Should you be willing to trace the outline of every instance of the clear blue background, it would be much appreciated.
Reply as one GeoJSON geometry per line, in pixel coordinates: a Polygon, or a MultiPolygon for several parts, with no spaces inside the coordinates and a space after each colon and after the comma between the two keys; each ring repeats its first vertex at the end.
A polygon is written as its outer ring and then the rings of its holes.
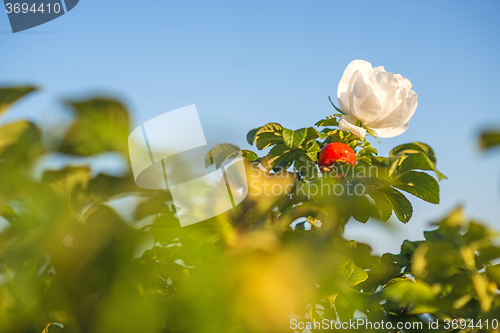
{"type": "Polygon", "coordinates": [[[25,116],[48,125],[67,118],[57,102],[60,97],[82,97],[96,93],[113,95],[124,100],[133,112],[135,125],[169,110],[196,103],[208,141],[230,141],[244,146],[246,131],[274,120],[294,129],[308,126],[333,112],[327,98],[336,96],[336,87],[344,69],[351,60],[359,58],[410,78],[419,97],[419,105],[406,134],[374,144],[383,155],[397,144],[418,140],[433,145],[438,157],[438,167],[450,178],[441,183],[441,204],[436,206],[414,199],[414,217],[408,226],[392,223],[393,229],[381,229],[373,222],[364,225],[352,224],[346,235],[373,243],[378,250],[397,251],[397,244],[404,238],[419,239],[430,221],[435,220],[460,203],[464,203],[470,217],[481,219],[500,229],[500,154],[481,154],[477,148],[477,135],[482,128],[500,127],[500,19],[500,1],[249,1],[102,1],[82,0],[71,12],[42,26],[16,34],[11,34],[6,12],[0,11],[0,85],[31,83],[42,86],[44,91],[17,105],[2,122],[25,116]]]}

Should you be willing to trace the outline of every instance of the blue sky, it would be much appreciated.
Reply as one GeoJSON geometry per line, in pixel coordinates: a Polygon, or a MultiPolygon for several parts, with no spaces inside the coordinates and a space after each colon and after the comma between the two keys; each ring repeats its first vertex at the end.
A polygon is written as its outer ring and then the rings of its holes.
{"type": "Polygon", "coordinates": [[[500,90],[500,42],[500,2],[494,1],[306,1],[156,1],[81,0],[77,7],[58,19],[25,32],[11,34],[6,13],[0,12],[0,84],[37,84],[44,88],[43,92],[18,105],[2,122],[25,116],[40,122],[63,117],[57,101],[61,97],[81,97],[97,93],[110,94],[124,100],[131,110],[137,124],[169,110],[196,103],[208,141],[228,141],[245,146],[246,131],[274,120],[292,128],[306,127],[333,112],[327,98],[336,96],[336,87],[345,67],[352,59],[364,59],[410,79],[419,97],[419,105],[406,134],[374,144],[383,155],[397,144],[418,140],[428,143],[436,149],[438,166],[449,178],[441,183],[442,203],[437,206],[413,200],[415,213],[409,225],[381,231],[375,223],[347,228],[348,235],[375,243],[378,248],[397,251],[393,245],[405,238],[418,239],[430,221],[435,220],[460,203],[464,204],[469,215],[500,228],[500,154],[482,154],[477,151],[476,136],[482,128],[500,126],[500,105],[497,100],[500,90]],[[380,236],[373,241],[374,231],[380,236]]]}

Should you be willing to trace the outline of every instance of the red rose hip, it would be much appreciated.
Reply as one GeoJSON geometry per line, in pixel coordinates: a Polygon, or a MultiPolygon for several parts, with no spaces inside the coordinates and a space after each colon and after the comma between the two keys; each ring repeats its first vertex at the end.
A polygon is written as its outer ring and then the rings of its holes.
{"type": "Polygon", "coordinates": [[[350,147],[345,144],[338,142],[333,142],[335,143],[330,143],[321,149],[321,150],[318,154],[318,165],[320,170],[324,170],[328,171],[329,167],[340,162],[352,165],[356,165],[356,156],[354,151],[350,147]]]}

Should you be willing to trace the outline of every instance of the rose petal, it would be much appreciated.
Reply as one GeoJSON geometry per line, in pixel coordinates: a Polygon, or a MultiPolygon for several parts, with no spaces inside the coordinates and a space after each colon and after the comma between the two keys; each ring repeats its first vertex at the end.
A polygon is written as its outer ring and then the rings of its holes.
{"type": "Polygon", "coordinates": [[[408,129],[409,125],[410,124],[406,123],[403,125],[398,127],[378,128],[379,129],[371,128],[373,132],[373,134],[379,137],[386,138],[394,137],[403,133],[408,129]]]}
{"type": "Polygon", "coordinates": [[[408,122],[415,112],[418,104],[418,97],[416,93],[412,90],[410,90],[407,97],[399,104],[397,108],[383,118],[372,123],[365,123],[365,125],[371,128],[390,128],[399,127],[408,122]]]}
{"type": "Polygon", "coordinates": [[[350,105],[351,114],[361,121],[366,124],[371,122],[379,117],[383,110],[381,101],[378,97],[377,91],[370,82],[365,80],[361,73],[358,71],[354,73],[350,88],[351,88],[350,105]]]}
{"type": "Polygon", "coordinates": [[[339,122],[338,126],[340,130],[346,131],[350,131],[354,134],[362,139],[364,138],[366,134],[366,130],[362,127],[356,126],[350,122],[348,121],[355,118],[354,117],[350,118],[350,116],[342,116],[339,122]]]}
{"type": "MultiPolygon", "coordinates": [[[[406,91],[402,92],[401,87],[403,84],[402,78],[398,77],[398,76],[391,73],[385,72],[378,72],[373,78],[378,95],[383,105],[383,109],[377,117],[373,119],[370,123],[373,123],[381,119],[383,119],[397,108],[402,101],[406,95],[406,91]]],[[[371,126],[368,122],[364,125],[371,126]]]]}
{"type": "Polygon", "coordinates": [[[357,71],[364,73],[371,74],[373,70],[372,66],[369,62],[362,60],[354,60],[347,66],[338,85],[337,94],[338,99],[340,108],[350,114],[349,101],[349,93],[348,88],[354,73],[357,71]]]}

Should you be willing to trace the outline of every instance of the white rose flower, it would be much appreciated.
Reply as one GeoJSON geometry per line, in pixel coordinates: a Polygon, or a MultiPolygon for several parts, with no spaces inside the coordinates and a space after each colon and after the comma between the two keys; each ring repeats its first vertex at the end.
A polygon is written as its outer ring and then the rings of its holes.
{"type": "Polygon", "coordinates": [[[417,94],[413,91],[411,81],[399,75],[388,72],[381,66],[374,68],[369,62],[362,60],[354,60],[347,66],[339,83],[337,94],[340,107],[347,115],[342,116],[339,122],[339,129],[344,130],[349,130],[359,137],[364,138],[366,131],[361,124],[373,131],[374,135],[381,137],[393,137],[401,134],[408,129],[408,122],[415,112],[417,105],[417,94]]]}

